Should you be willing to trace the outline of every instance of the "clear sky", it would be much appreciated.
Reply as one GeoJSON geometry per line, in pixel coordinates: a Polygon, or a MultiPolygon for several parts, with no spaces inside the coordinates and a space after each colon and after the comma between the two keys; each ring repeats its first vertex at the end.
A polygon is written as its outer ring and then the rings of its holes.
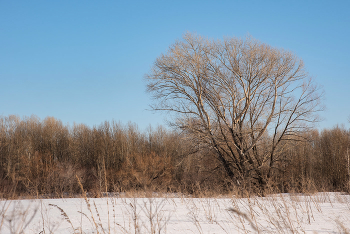
{"type": "Polygon", "coordinates": [[[81,123],[97,127],[101,122],[114,120],[125,124],[130,121],[139,125],[141,130],[150,126],[165,125],[165,115],[147,110],[152,102],[150,95],[146,93],[146,85],[143,77],[150,69],[155,59],[186,32],[193,32],[215,39],[231,36],[242,37],[249,35],[272,46],[292,51],[304,60],[307,70],[324,89],[326,110],[322,115],[325,120],[320,124],[319,128],[330,128],[338,124],[350,125],[347,120],[350,114],[350,1],[260,1],[206,1],[202,0],[172,1],[83,1],[79,0],[41,1],[12,1],[0,0],[0,115],[6,116],[12,114],[23,116],[35,115],[42,119],[51,115],[66,124],[81,123]]]}

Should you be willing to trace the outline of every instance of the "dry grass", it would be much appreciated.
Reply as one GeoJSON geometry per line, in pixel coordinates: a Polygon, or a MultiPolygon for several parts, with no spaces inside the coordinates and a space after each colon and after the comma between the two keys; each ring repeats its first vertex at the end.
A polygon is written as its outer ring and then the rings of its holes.
{"type": "MultiPolygon", "coordinates": [[[[99,198],[103,201],[82,196],[82,204],[85,208],[77,211],[75,217],[68,213],[59,205],[53,204],[50,200],[49,206],[58,211],[57,215],[61,217],[63,222],[59,225],[65,226],[65,233],[87,233],[91,232],[108,234],[115,233],[135,234],[144,233],[176,233],[175,227],[182,232],[208,233],[212,231],[216,233],[301,233],[310,232],[310,227],[317,231],[315,224],[321,219],[332,223],[335,233],[349,233],[350,213],[350,197],[339,193],[319,193],[314,195],[288,194],[277,194],[264,197],[256,197],[252,196],[244,198],[230,197],[196,198],[172,194],[159,194],[155,198],[145,194],[139,197],[122,196],[99,198]],[[327,219],[333,209],[339,209],[340,206],[344,208],[339,216],[335,215],[333,219],[327,219]],[[183,226],[176,226],[176,222],[182,223],[183,226]],[[178,211],[184,216],[176,216],[178,211]],[[104,203],[103,208],[100,206],[104,203]],[[80,215],[80,219],[76,216],[80,215]]],[[[36,207],[36,203],[27,207],[21,205],[21,201],[6,201],[2,203],[0,232],[6,230],[10,233],[32,233],[33,221],[41,223],[37,226],[42,233],[54,233],[61,227],[49,224],[54,221],[54,217],[48,217],[43,210],[36,207]],[[41,219],[34,218],[35,214],[39,217],[41,213],[41,219]]]]}

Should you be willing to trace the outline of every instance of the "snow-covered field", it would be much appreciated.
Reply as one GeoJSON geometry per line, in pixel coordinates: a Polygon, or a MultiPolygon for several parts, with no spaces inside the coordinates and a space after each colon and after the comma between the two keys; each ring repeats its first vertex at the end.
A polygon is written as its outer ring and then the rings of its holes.
{"type": "Polygon", "coordinates": [[[350,196],[338,193],[319,193],[311,196],[306,196],[295,194],[279,194],[262,198],[191,198],[171,195],[162,197],[140,198],[113,197],[107,198],[92,198],[87,200],[81,198],[31,200],[0,200],[0,233],[147,233],[284,233],[350,233],[350,196]]]}

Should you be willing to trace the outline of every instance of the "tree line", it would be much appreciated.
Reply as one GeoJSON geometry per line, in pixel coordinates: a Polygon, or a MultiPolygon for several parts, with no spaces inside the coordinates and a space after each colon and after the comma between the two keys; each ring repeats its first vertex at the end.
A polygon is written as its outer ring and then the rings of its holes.
{"type": "MultiPolygon", "coordinates": [[[[237,190],[246,190],[255,193],[261,192],[260,188],[256,188],[256,184],[249,181],[237,185],[227,176],[220,161],[215,159],[215,150],[209,147],[200,146],[185,132],[158,127],[154,129],[150,127],[147,131],[141,132],[135,124],[124,125],[114,122],[105,122],[96,127],[89,127],[83,124],[65,125],[60,121],[52,117],[41,120],[34,116],[21,119],[17,116],[2,116],[0,120],[0,191],[1,197],[8,197],[25,195],[38,196],[44,195],[53,197],[70,196],[80,193],[77,176],[81,182],[85,190],[94,196],[99,196],[105,192],[124,192],[145,191],[176,192],[195,194],[199,192],[222,193],[228,193],[237,190]]],[[[265,191],[278,192],[345,191],[349,191],[349,165],[350,131],[338,126],[331,129],[325,129],[321,131],[314,129],[303,132],[304,141],[287,141],[279,155],[279,169],[274,171],[264,187],[265,191]]],[[[274,135],[264,136],[271,139],[274,135]]]]}

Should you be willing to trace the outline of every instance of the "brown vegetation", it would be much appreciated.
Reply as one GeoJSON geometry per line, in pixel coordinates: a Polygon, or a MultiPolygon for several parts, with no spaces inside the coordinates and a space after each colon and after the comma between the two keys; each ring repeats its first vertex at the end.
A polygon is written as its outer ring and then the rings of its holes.
{"type": "MultiPolygon", "coordinates": [[[[183,134],[160,127],[154,130],[150,128],[147,132],[141,133],[136,125],[130,124],[126,126],[113,122],[106,122],[97,127],[92,128],[82,125],[66,126],[54,118],[50,117],[42,121],[34,116],[22,119],[16,116],[0,117],[0,196],[6,198],[24,195],[60,197],[73,195],[81,192],[76,176],[79,178],[85,190],[92,196],[99,196],[104,192],[149,191],[195,193],[206,191],[208,193],[225,193],[236,189],[255,191],[254,188],[242,186],[237,188],[227,177],[222,169],[222,165],[213,157],[207,156],[216,153],[210,148],[200,148],[183,134]]],[[[270,192],[333,191],[348,191],[349,187],[348,163],[347,159],[350,146],[350,132],[342,127],[336,127],[328,130],[319,131],[315,130],[304,132],[305,141],[295,141],[287,142],[281,153],[280,170],[275,170],[265,190],[270,192]]]]}

